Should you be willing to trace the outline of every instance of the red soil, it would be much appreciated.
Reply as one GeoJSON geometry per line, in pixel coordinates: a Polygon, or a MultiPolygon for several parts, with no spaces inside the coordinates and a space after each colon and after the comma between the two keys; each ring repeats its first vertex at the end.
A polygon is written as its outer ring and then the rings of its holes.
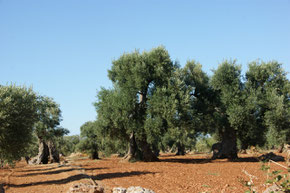
{"type": "MultiPolygon", "coordinates": [[[[258,178],[253,180],[254,184],[259,193],[265,189],[264,183],[267,176],[261,169],[261,163],[247,155],[238,155],[242,158],[235,162],[230,162],[226,159],[213,161],[209,159],[211,155],[197,155],[175,156],[171,154],[165,154],[160,156],[160,161],[147,163],[143,162],[129,163],[123,162],[121,158],[113,157],[100,160],[95,160],[79,159],[60,167],[58,164],[38,165],[35,166],[27,165],[23,162],[18,163],[14,169],[0,169],[0,184],[4,182],[5,193],[30,192],[52,193],[63,192],[67,192],[70,186],[76,183],[88,181],[88,175],[98,183],[100,182],[109,189],[115,187],[141,186],[159,193],[181,193],[210,192],[214,193],[223,192],[244,192],[248,189],[243,183],[251,179],[245,172],[258,178]]],[[[274,164],[271,164],[271,169],[279,170],[284,169],[274,164]]],[[[286,165],[283,161],[280,164],[286,165]]]]}

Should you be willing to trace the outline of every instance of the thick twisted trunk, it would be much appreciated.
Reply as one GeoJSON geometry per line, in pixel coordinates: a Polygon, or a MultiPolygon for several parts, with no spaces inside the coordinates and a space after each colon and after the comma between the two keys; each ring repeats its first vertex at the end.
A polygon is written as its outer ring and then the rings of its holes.
{"type": "Polygon", "coordinates": [[[57,150],[53,141],[51,139],[49,142],[48,140],[47,146],[48,144],[49,152],[50,162],[53,163],[57,163],[55,162],[59,163],[60,161],[59,154],[57,150]]]}
{"type": "Polygon", "coordinates": [[[97,149],[96,149],[91,153],[90,158],[93,159],[99,159],[99,157],[97,149]]]}
{"type": "Polygon", "coordinates": [[[152,151],[149,144],[147,143],[146,138],[144,138],[139,142],[142,155],[142,160],[146,162],[151,162],[160,160],[158,158],[152,151]]]}
{"type": "Polygon", "coordinates": [[[222,142],[214,144],[212,147],[213,154],[212,159],[222,159],[227,158],[231,160],[237,159],[238,158],[237,153],[237,141],[236,134],[234,130],[228,130],[222,134],[222,142]]]}
{"type": "Polygon", "coordinates": [[[49,149],[47,145],[44,140],[40,139],[39,140],[39,152],[36,158],[37,158],[36,163],[37,164],[47,164],[49,160],[49,149]]]}
{"type": "MultiPolygon", "coordinates": [[[[139,149],[140,147],[142,161],[149,162],[154,161],[158,161],[158,160],[157,156],[153,153],[151,148],[149,144],[147,142],[147,138],[146,134],[143,134],[140,139],[139,138],[137,142],[138,144],[139,149]]],[[[138,113],[139,117],[144,117],[144,119],[142,121],[143,125],[144,125],[146,114],[146,112],[147,90],[146,88],[146,92],[140,92],[139,97],[138,113]]],[[[147,87],[147,89],[150,83],[150,81],[149,80],[147,87]]]]}
{"type": "Polygon", "coordinates": [[[183,144],[178,143],[177,146],[177,151],[176,155],[185,155],[185,148],[183,144]]]}
{"type": "Polygon", "coordinates": [[[153,145],[152,148],[152,150],[156,157],[157,155],[157,158],[160,154],[160,149],[155,145],[153,145]]]}
{"type": "Polygon", "coordinates": [[[127,160],[128,161],[133,161],[140,160],[140,153],[138,149],[138,147],[136,141],[134,132],[132,132],[130,136],[129,145],[128,152],[123,159],[127,160]]]}

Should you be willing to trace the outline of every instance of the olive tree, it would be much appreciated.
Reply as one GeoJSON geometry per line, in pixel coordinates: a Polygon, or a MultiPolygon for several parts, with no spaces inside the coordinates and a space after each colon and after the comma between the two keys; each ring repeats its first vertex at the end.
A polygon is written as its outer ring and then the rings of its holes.
{"type": "MultiPolygon", "coordinates": [[[[101,116],[102,121],[106,123],[110,122],[114,123],[121,122],[123,123],[119,125],[113,124],[115,126],[109,128],[114,130],[118,133],[123,130],[127,137],[125,137],[130,143],[132,148],[137,146],[141,154],[140,159],[147,161],[153,161],[158,159],[152,151],[152,147],[148,140],[148,135],[154,132],[154,128],[150,129],[145,128],[148,112],[151,107],[149,104],[149,100],[154,96],[156,90],[166,85],[174,70],[174,63],[172,62],[168,53],[163,47],[159,47],[147,52],[140,53],[136,51],[132,53],[124,54],[118,59],[113,61],[112,67],[109,71],[109,77],[112,81],[115,87],[111,92],[107,92],[110,97],[109,102],[119,108],[113,110],[112,112],[120,111],[120,115],[113,117],[109,116],[105,117],[102,115],[108,115],[108,113],[103,113],[102,111],[105,103],[99,98],[96,104],[98,116],[101,116]]],[[[129,157],[135,156],[136,154],[129,157]]]]}
{"type": "Polygon", "coordinates": [[[290,121],[289,123],[290,117],[290,82],[286,76],[287,74],[282,67],[282,65],[276,61],[264,62],[255,61],[249,64],[249,68],[246,74],[246,89],[250,91],[249,94],[249,101],[255,102],[255,110],[253,114],[257,119],[250,124],[257,125],[258,129],[257,128],[258,133],[256,135],[260,136],[261,140],[264,144],[266,141],[269,146],[275,146],[279,145],[283,148],[283,143],[290,143],[290,121]]]}
{"type": "Polygon", "coordinates": [[[80,136],[78,135],[74,135],[70,136],[64,136],[56,137],[56,141],[55,141],[57,145],[56,145],[58,149],[59,153],[65,156],[69,156],[72,153],[76,152],[76,146],[79,144],[80,140],[80,136]]]}
{"type": "Polygon", "coordinates": [[[146,126],[149,130],[153,127],[156,132],[154,139],[161,140],[158,138],[163,138],[163,147],[166,144],[177,149],[177,155],[185,155],[185,149],[191,149],[195,144],[195,139],[200,133],[207,132],[210,118],[208,109],[209,99],[209,87],[208,82],[209,78],[207,76],[202,70],[202,65],[194,61],[188,61],[184,68],[177,66],[168,81],[167,85],[157,89],[155,93],[148,102],[150,106],[149,113],[147,117],[146,126]]]}
{"type": "Polygon", "coordinates": [[[80,129],[81,133],[81,137],[80,141],[77,146],[77,148],[79,151],[87,153],[91,159],[99,159],[99,154],[98,154],[100,139],[99,141],[97,126],[96,122],[92,122],[90,121],[83,124],[80,129]]]}
{"type": "Polygon", "coordinates": [[[33,128],[34,125],[37,120],[37,97],[31,88],[27,88],[23,86],[10,85],[6,86],[0,86],[0,161],[3,162],[3,161],[11,163],[16,160],[25,155],[29,146],[29,144],[32,138],[33,128]]]}
{"type": "Polygon", "coordinates": [[[237,140],[240,141],[242,149],[246,149],[249,145],[263,145],[267,142],[274,143],[280,143],[282,147],[284,143],[289,143],[289,122],[289,91],[290,85],[281,64],[275,61],[269,62],[254,62],[250,63],[244,82],[242,82],[241,69],[239,65],[234,61],[224,61],[214,72],[211,83],[216,93],[216,97],[214,101],[216,126],[221,140],[219,151],[214,156],[214,158],[228,158],[233,159],[237,158],[237,140]]]}
{"type": "Polygon", "coordinates": [[[237,131],[238,127],[235,125],[239,124],[241,118],[239,115],[241,108],[240,107],[241,102],[242,90],[243,86],[241,80],[241,67],[235,63],[237,61],[229,61],[225,60],[227,61],[222,62],[214,72],[214,74],[211,80],[211,84],[213,88],[216,93],[216,98],[214,102],[215,107],[215,111],[214,113],[216,124],[215,126],[221,139],[220,147],[218,152],[214,153],[213,158],[222,158],[237,159],[237,131]]]}
{"type": "Polygon", "coordinates": [[[39,142],[39,152],[37,158],[36,163],[42,163],[47,164],[50,158],[50,162],[59,162],[59,154],[56,148],[55,143],[55,137],[59,137],[69,133],[69,131],[59,126],[61,120],[61,111],[58,104],[50,97],[42,96],[38,96],[37,110],[38,120],[35,125],[35,133],[38,138],[39,142]]]}

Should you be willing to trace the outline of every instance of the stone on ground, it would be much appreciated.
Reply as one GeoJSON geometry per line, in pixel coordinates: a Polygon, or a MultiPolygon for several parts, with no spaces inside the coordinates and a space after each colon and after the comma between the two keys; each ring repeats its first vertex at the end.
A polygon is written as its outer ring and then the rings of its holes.
{"type": "Polygon", "coordinates": [[[113,193],[126,193],[127,189],[125,188],[119,187],[115,187],[117,188],[113,188],[113,193]]]}
{"type": "Polygon", "coordinates": [[[90,184],[89,184],[80,183],[76,184],[71,187],[70,188],[68,192],[66,193],[104,193],[104,188],[102,187],[90,184]]]}
{"type": "Polygon", "coordinates": [[[132,186],[128,188],[126,188],[128,189],[120,187],[114,188],[113,189],[113,193],[154,193],[154,191],[140,187],[141,186],[132,186]]]}
{"type": "Polygon", "coordinates": [[[284,192],[275,184],[271,186],[266,189],[263,193],[277,193],[284,192]]]}

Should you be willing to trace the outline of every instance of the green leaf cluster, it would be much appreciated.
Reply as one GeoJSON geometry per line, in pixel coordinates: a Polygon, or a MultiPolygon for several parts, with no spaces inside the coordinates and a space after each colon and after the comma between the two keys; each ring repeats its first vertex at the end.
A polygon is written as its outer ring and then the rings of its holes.
{"type": "Polygon", "coordinates": [[[38,96],[37,101],[37,110],[38,120],[35,125],[35,132],[38,138],[42,140],[50,140],[55,137],[59,137],[69,133],[69,132],[66,128],[59,127],[60,123],[62,120],[61,115],[61,111],[59,105],[52,98],[44,96],[38,96]]]}

